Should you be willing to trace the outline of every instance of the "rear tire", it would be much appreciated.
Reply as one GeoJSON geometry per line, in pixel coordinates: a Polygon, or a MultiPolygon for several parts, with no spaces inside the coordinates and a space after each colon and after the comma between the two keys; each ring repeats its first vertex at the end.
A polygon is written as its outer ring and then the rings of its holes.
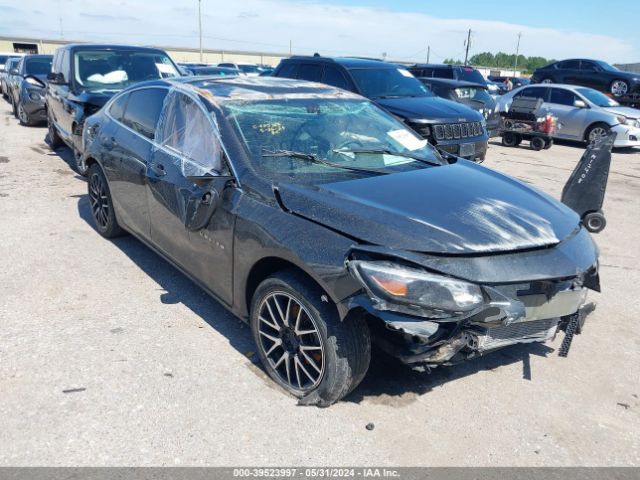
{"type": "Polygon", "coordinates": [[[88,190],[91,212],[96,230],[105,238],[113,238],[121,235],[125,233],[123,229],[118,224],[108,183],[104,174],[100,166],[96,162],[89,167],[88,175],[89,179],[88,184],[88,190]]]}
{"type": "Polygon", "coordinates": [[[550,149],[553,145],[554,144],[554,140],[551,138],[547,140],[546,139],[544,149],[546,150],[550,149]]]}
{"type": "Polygon", "coordinates": [[[619,79],[615,79],[611,84],[609,88],[609,92],[616,98],[624,97],[629,91],[629,85],[627,81],[619,79]]]}
{"type": "Polygon", "coordinates": [[[545,148],[546,143],[544,139],[540,137],[532,137],[530,141],[530,147],[532,150],[539,151],[545,148]]]}
{"type": "Polygon", "coordinates": [[[518,145],[519,144],[518,140],[518,136],[516,133],[512,132],[505,132],[502,136],[502,145],[506,146],[507,147],[514,147],[518,145]]]}
{"type": "Polygon", "coordinates": [[[340,400],[353,390],[363,379],[369,366],[371,351],[370,333],[364,318],[356,316],[340,321],[335,305],[319,287],[297,271],[285,270],[265,279],[257,288],[251,303],[250,325],[260,360],[271,378],[288,392],[301,399],[300,404],[326,407],[340,400]],[[310,375],[304,373],[305,368],[310,375]]]}

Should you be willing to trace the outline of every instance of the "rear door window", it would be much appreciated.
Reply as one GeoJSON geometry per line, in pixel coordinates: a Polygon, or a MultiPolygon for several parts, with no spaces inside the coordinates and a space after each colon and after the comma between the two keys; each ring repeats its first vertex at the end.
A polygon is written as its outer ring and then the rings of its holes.
{"type": "Polygon", "coordinates": [[[579,69],[579,64],[580,64],[579,60],[568,60],[561,62],[557,65],[561,69],[579,69]]]}
{"type": "Polygon", "coordinates": [[[153,141],[157,123],[163,106],[163,102],[167,94],[168,90],[163,88],[146,88],[144,89],[136,90],[130,93],[123,119],[123,123],[135,131],[153,141]]]}
{"type": "Polygon", "coordinates": [[[559,88],[550,88],[550,96],[549,103],[552,103],[560,105],[573,106],[576,99],[575,94],[571,91],[559,88]]]}
{"type": "Polygon", "coordinates": [[[222,151],[219,134],[210,121],[209,116],[194,98],[181,92],[172,92],[166,101],[157,129],[156,140],[175,155],[177,165],[184,176],[202,176],[214,172],[219,173],[223,171],[222,151]]]}
{"type": "Polygon", "coordinates": [[[123,122],[124,113],[125,109],[129,96],[129,94],[124,94],[115,99],[109,108],[109,113],[114,119],[118,121],[123,122]]]}
{"type": "Polygon", "coordinates": [[[279,71],[278,74],[279,77],[291,78],[295,79],[297,76],[298,64],[293,62],[287,62],[289,63],[285,63],[279,71]]]}
{"type": "Polygon", "coordinates": [[[323,83],[343,89],[348,90],[352,89],[350,85],[344,74],[337,68],[332,66],[325,66],[324,74],[323,79],[323,83]]]}
{"type": "Polygon", "coordinates": [[[322,77],[322,64],[301,64],[298,70],[298,74],[297,78],[309,81],[320,82],[322,77]]]}
{"type": "Polygon", "coordinates": [[[545,102],[548,101],[548,87],[527,87],[517,93],[514,97],[525,97],[538,98],[542,98],[545,102]]]}

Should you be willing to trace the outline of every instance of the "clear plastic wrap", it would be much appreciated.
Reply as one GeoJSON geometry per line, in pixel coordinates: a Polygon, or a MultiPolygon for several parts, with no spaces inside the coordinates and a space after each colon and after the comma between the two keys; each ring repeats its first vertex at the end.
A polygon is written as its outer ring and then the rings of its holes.
{"type": "Polygon", "coordinates": [[[193,93],[173,87],[165,98],[163,110],[157,125],[155,139],[161,146],[172,151],[184,176],[201,176],[209,174],[218,174],[224,170],[221,145],[219,132],[213,116],[204,111],[193,93]]]}

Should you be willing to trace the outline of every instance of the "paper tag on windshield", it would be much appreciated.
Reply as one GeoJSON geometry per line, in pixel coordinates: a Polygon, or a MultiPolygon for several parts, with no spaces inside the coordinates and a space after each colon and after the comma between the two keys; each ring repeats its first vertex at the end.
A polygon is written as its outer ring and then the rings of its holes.
{"type": "Polygon", "coordinates": [[[387,132],[387,136],[388,135],[407,149],[411,151],[419,149],[424,147],[428,144],[427,140],[421,139],[417,137],[413,134],[407,130],[394,130],[387,132]]]}
{"type": "Polygon", "coordinates": [[[400,74],[406,77],[411,78],[414,76],[407,70],[405,69],[397,69],[400,74]]]}
{"type": "Polygon", "coordinates": [[[169,74],[173,74],[174,70],[172,66],[167,64],[160,63],[156,63],[156,66],[159,72],[162,73],[169,74]]]}

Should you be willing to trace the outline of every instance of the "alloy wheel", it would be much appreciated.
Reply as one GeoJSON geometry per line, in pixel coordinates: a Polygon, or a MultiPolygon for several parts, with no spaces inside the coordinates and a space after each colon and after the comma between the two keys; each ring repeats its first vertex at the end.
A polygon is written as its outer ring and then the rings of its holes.
{"type": "Polygon", "coordinates": [[[612,83],[611,88],[611,90],[610,88],[612,94],[617,97],[622,96],[626,94],[628,90],[628,86],[627,83],[621,80],[617,80],[612,83]]]}
{"type": "Polygon", "coordinates": [[[19,102],[17,107],[19,120],[24,124],[28,124],[29,123],[29,119],[24,109],[23,105],[19,102]]]}
{"type": "Polygon", "coordinates": [[[109,225],[110,207],[105,182],[98,174],[93,174],[90,179],[89,184],[89,195],[92,214],[96,223],[102,230],[106,230],[109,225]]]}
{"type": "Polygon", "coordinates": [[[590,143],[594,143],[600,139],[606,137],[608,134],[608,130],[603,127],[595,127],[590,131],[589,136],[589,141],[590,143]]]}
{"type": "Polygon", "coordinates": [[[259,338],[258,346],[281,381],[291,389],[298,392],[308,392],[319,385],[323,377],[325,366],[325,354],[322,339],[315,321],[304,306],[294,297],[288,293],[282,292],[273,292],[264,298],[259,306],[258,329],[259,338]]]}
{"type": "Polygon", "coordinates": [[[542,84],[551,84],[553,83],[552,79],[546,78],[541,81],[542,84]]]}

